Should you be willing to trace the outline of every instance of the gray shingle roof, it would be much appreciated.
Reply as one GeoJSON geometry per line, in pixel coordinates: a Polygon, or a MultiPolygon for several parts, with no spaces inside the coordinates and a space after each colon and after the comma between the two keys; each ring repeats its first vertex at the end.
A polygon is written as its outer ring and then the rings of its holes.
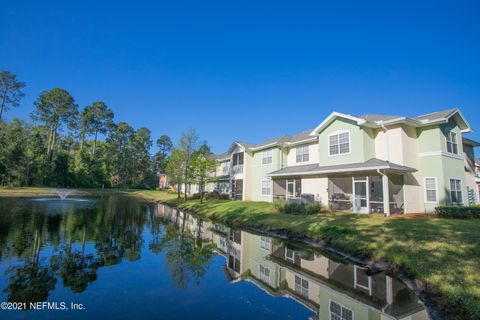
{"type": "Polygon", "coordinates": [[[422,121],[431,121],[440,120],[446,118],[459,109],[456,108],[452,108],[450,109],[444,110],[414,117],[415,120],[422,121]]]}
{"type": "Polygon", "coordinates": [[[394,119],[401,118],[401,116],[383,115],[375,114],[364,114],[359,116],[358,117],[370,122],[385,121],[394,119]]]}
{"type": "Polygon", "coordinates": [[[410,167],[400,165],[390,162],[374,158],[372,158],[364,162],[348,164],[325,166],[320,166],[317,164],[312,164],[296,166],[291,166],[270,173],[269,176],[283,176],[304,175],[348,172],[369,171],[379,169],[391,170],[401,172],[414,172],[418,170],[410,167]]]}
{"type": "Polygon", "coordinates": [[[230,157],[230,154],[227,152],[223,152],[225,153],[218,154],[214,154],[212,155],[213,159],[218,160],[220,160],[225,159],[230,157]]]}

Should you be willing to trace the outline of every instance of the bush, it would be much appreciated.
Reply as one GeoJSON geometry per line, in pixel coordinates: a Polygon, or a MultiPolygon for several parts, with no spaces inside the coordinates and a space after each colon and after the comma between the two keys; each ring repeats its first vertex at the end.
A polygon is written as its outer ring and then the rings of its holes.
{"type": "Polygon", "coordinates": [[[321,212],[322,208],[321,204],[313,203],[315,204],[309,204],[305,205],[305,214],[317,214],[321,212]]]}
{"type": "Polygon", "coordinates": [[[318,203],[308,204],[304,205],[299,203],[289,203],[285,200],[276,200],[273,204],[274,208],[279,212],[287,214],[296,214],[300,215],[305,214],[316,214],[321,213],[322,205],[318,203]]]}
{"type": "Polygon", "coordinates": [[[199,200],[201,196],[200,193],[196,193],[192,194],[189,198],[189,199],[194,200],[199,200]]]}
{"type": "Polygon", "coordinates": [[[436,213],[439,217],[448,218],[480,218],[480,206],[440,206],[435,208],[436,213]]]}
{"type": "Polygon", "coordinates": [[[227,194],[223,194],[217,191],[213,191],[209,193],[206,193],[204,196],[205,200],[229,200],[229,195],[227,194]]]}

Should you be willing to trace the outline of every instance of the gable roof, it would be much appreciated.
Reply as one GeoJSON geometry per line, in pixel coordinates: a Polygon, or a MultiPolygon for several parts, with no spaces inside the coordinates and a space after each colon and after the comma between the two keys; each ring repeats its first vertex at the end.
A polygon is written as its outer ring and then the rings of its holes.
{"type": "Polygon", "coordinates": [[[405,124],[416,127],[420,127],[442,123],[447,123],[450,118],[454,117],[461,130],[462,133],[472,132],[471,128],[466,119],[458,108],[449,109],[422,115],[411,118],[402,116],[372,114],[368,114],[357,116],[335,112],[333,112],[309,134],[311,135],[315,135],[317,134],[337,118],[339,117],[351,120],[357,123],[357,125],[378,128],[398,124],[405,124]]]}

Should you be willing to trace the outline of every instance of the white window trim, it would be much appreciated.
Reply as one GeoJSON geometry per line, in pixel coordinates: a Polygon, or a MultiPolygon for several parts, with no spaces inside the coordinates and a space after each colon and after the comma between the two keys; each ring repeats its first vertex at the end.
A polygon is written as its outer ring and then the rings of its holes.
{"type": "MultiPolygon", "coordinates": [[[[259,264],[259,275],[261,280],[268,284],[270,283],[270,276],[271,272],[270,268],[267,267],[261,264],[259,264]],[[262,266],[264,270],[268,270],[269,271],[268,278],[267,280],[266,278],[266,280],[262,278],[262,273],[261,270],[262,266]]],[[[265,275],[265,273],[263,273],[264,277],[265,275]]]]}
{"type": "Polygon", "coordinates": [[[262,153],[261,164],[264,165],[269,165],[273,164],[273,149],[265,149],[267,150],[263,150],[262,153]],[[268,159],[269,158],[271,159],[270,162],[266,163],[264,163],[264,159],[268,159]],[[265,154],[269,154],[267,153],[271,154],[269,156],[265,156],[265,154]]]}
{"type": "Polygon", "coordinates": [[[368,279],[368,287],[365,286],[357,282],[357,273],[358,269],[359,269],[364,272],[363,269],[360,268],[356,265],[354,265],[354,288],[358,288],[357,287],[362,289],[367,290],[370,296],[372,295],[372,281],[371,276],[367,275],[368,279]]]}
{"type": "Polygon", "coordinates": [[[452,131],[454,130],[449,130],[447,134],[447,136],[445,136],[445,150],[447,154],[452,155],[458,156],[460,155],[460,151],[457,136],[458,136],[457,132],[452,131]],[[452,146],[452,152],[449,152],[448,149],[448,141],[451,137],[451,133],[454,133],[456,138],[454,141],[453,139],[451,140],[452,146]],[[453,145],[454,143],[457,147],[457,153],[454,153],[453,150],[453,145]]]}
{"type": "Polygon", "coordinates": [[[452,204],[459,205],[463,205],[463,199],[464,195],[463,188],[462,180],[457,178],[449,178],[449,190],[450,192],[448,196],[450,199],[450,203],[452,204]],[[452,193],[451,184],[451,180],[456,180],[460,181],[460,190],[462,197],[462,199],[460,199],[460,202],[453,202],[451,198],[451,191],[452,193]]]}
{"type": "Polygon", "coordinates": [[[260,241],[260,248],[263,250],[270,252],[272,251],[272,238],[265,236],[261,236],[260,241]],[[270,239],[269,244],[269,248],[265,248],[262,244],[263,243],[266,241],[262,241],[262,238],[266,238],[270,239]]]}
{"type": "Polygon", "coordinates": [[[304,277],[297,274],[294,274],[293,284],[294,286],[294,291],[299,294],[303,297],[308,298],[310,295],[310,287],[311,285],[309,280],[304,277]],[[295,283],[296,278],[297,276],[300,280],[300,291],[299,293],[296,289],[296,281],[295,283]],[[306,291],[306,295],[303,295],[304,286],[302,285],[304,280],[307,284],[306,291]]]}
{"type": "Polygon", "coordinates": [[[288,262],[294,263],[295,261],[295,251],[287,248],[285,248],[285,260],[288,262]],[[288,251],[291,251],[292,253],[292,258],[288,257],[287,254],[288,251]]]}
{"type": "Polygon", "coordinates": [[[308,144],[302,144],[304,145],[300,145],[296,146],[295,151],[295,162],[297,163],[301,163],[310,162],[310,145],[308,144]],[[299,154],[298,155],[298,151],[300,148],[304,149],[305,147],[307,152],[305,153],[306,152],[299,154]],[[299,162],[297,158],[299,155],[303,156],[302,157],[302,160],[300,161],[299,162]],[[303,160],[303,159],[306,153],[308,156],[308,160],[303,160]]]}
{"type": "Polygon", "coordinates": [[[262,179],[260,183],[260,193],[262,197],[271,197],[273,193],[273,187],[272,180],[270,179],[262,179]],[[270,194],[263,194],[263,184],[264,182],[268,182],[270,187],[269,186],[270,192],[270,194]]]}
{"type": "Polygon", "coordinates": [[[333,132],[328,135],[327,140],[328,147],[327,150],[328,156],[331,157],[347,155],[351,154],[352,144],[351,138],[351,134],[350,130],[340,130],[333,132]],[[348,133],[349,147],[349,152],[347,153],[340,153],[340,143],[338,144],[339,148],[339,153],[337,154],[330,154],[330,137],[334,135],[339,135],[343,133],[348,133]]]}
{"type": "Polygon", "coordinates": [[[437,204],[439,203],[438,190],[438,184],[437,177],[424,177],[423,180],[424,199],[425,204],[426,203],[433,204],[437,204]],[[427,195],[426,180],[428,179],[434,179],[435,183],[435,195],[436,201],[428,201],[427,195]]]}
{"type": "Polygon", "coordinates": [[[353,310],[334,300],[330,299],[328,304],[329,308],[328,307],[329,320],[332,320],[331,315],[331,302],[335,302],[334,303],[341,306],[341,308],[348,310],[352,312],[352,320],[356,319],[355,318],[355,314],[353,310]]]}

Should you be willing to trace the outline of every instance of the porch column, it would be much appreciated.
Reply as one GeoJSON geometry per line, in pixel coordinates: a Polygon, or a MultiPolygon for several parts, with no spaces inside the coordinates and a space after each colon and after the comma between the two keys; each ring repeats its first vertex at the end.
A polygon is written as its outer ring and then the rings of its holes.
{"type": "Polygon", "coordinates": [[[388,177],[384,172],[382,175],[383,196],[383,203],[385,216],[389,216],[390,214],[389,194],[389,181],[388,177]]]}

